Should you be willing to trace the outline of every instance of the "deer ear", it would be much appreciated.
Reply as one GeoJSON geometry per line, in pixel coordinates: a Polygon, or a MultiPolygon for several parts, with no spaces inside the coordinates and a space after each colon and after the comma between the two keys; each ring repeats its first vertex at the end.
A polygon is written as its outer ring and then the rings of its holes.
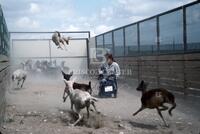
{"type": "Polygon", "coordinates": [[[91,86],[91,81],[89,81],[89,86],[91,86]]]}
{"type": "Polygon", "coordinates": [[[73,75],[73,71],[72,72],[71,70],[70,75],[73,75]]]}
{"type": "Polygon", "coordinates": [[[142,80],[141,82],[142,86],[144,84],[144,80],[142,80]]]}

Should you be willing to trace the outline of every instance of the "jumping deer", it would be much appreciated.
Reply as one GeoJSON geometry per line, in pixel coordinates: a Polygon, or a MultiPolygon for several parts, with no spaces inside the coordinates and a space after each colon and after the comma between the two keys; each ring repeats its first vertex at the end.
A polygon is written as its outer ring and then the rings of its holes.
{"type": "Polygon", "coordinates": [[[56,30],[52,36],[52,40],[58,48],[59,50],[59,48],[62,49],[63,49],[61,46],[61,44],[64,45],[66,51],[66,47],[65,44],[69,45],[69,39],[70,41],[71,37],[66,37],[68,38],[62,37],[61,36],[60,32],[57,31],[56,30]]]}

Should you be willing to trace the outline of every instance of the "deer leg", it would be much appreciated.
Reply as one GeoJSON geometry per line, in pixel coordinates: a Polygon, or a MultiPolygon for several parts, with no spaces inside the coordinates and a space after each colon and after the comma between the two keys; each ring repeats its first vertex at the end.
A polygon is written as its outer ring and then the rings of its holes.
{"type": "Polygon", "coordinates": [[[162,108],[158,110],[162,111],[168,110],[168,107],[164,105],[161,106],[162,108]]]}
{"type": "Polygon", "coordinates": [[[71,110],[74,111],[73,108],[73,102],[71,100],[71,110]]]}
{"type": "Polygon", "coordinates": [[[139,109],[139,110],[134,113],[133,116],[135,116],[140,112],[145,109],[143,106],[139,109]]]}
{"type": "Polygon", "coordinates": [[[159,115],[163,121],[166,127],[168,126],[168,125],[163,117],[163,116],[159,108],[156,108],[159,115]]]}
{"type": "Polygon", "coordinates": [[[73,124],[71,125],[74,126],[75,126],[82,120],[83,116],[81,116],[80,111],[78,113],[77,111],[78,117],[77,121],[73,124]]]}
{"type": "Polygon", "coordinates": [[[60,48],[62,50],[64,49],[62,48],[60,42],[59,45],[58,50],[60,48]]]}
{"type": "Polygon", "coordinates": [[[66,45],[64,44],[65,51],[67,51],[66,45]]]}
{"type": "Polygon", "coordinates": [[[69,95],[68,96],[68,93],[66,97],[65,94],[66,92],[64,90],[63,97],[63,101],[64,103],[69,95]]]}
{"type": "Polygon", "coordinates": [[[87,118],[89,118],[90,114],[89,112],[90,104],[91,103],[90,100],[91,99],[87,100],[86,99],[85,103],[87,111],[87,118]]]}
{"type": "Polygon", "coordinates": [[[21,89],[23,86],[24,82],[26,78],[23,78],[22,84],[21,85],[21,89]]]}
{"type": "Polygon", "coordinates": [[[93,107],[96,112],[96,113],[100,113],[97,109],[94,101],[91,101],[91,103],[93,107]]]}
{"type": "Polygon", "coordinates": [[[90,115],[89,110],[89,106],[86,107],[87,111],[87,117],[88,119],[90,115]]]}
{"type": "Polygon", "coordinates": [[[20,83],[20,80],[18,80],[17,85],[18,87],[20,83]]]}
{"type": "Polygon", "coordinates": [[[63,94],[63,100],[65,97],[65,90],[63,94]]]}

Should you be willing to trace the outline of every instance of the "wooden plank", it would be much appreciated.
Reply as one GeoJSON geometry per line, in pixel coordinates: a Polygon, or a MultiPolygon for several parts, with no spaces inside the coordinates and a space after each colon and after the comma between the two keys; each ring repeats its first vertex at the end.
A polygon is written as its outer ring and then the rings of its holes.
{"type": "Polygon", "coordinates": [[[142,74],[140,75],[151,77],[157,77],[157,72],[151,71],[147,70],[149,71],[142,71],[142,74]]]}
{"type": "Polygon", "coordinates": [[[192,74],[194,75],[190,74],[186,74],[185,78],[186,76],[186,81],[189,82],[199,81],[200,82],[199,76],[200,78],[199,74],[192,74]]]}
{"type": "Polygon", "coordinates": [[[147,67],[141,66],[140,69],[141,71],[148,72],[150,71],[157,72],[157,70],[156,66],[154,67],[147,67]]]}
{"type": "Polygon", "coordinates": [[[190,94],[197,96],[200,96],[200,90],[192,89],[187,89],[187,93],[190,94]]]}
{"type": "Polygon", "coordinates": [[[160,87],[164,88],[173,92],[174,91],[175,92],[179,92],[184,93],[184,88],[180,87],[177,87],[173,85],[169,85],[161,83],[160,82],[160,87]]]}
{"type": "Polygon", "coordinates": [[[200,77],[200,71],[198,70],[185,70],[185,73],[188,75],[199,75],[200,77]]]}
{"type": "Polygon", "coordinates": [[[200,67],[200,61],[185,61],[186,66],[185,64],[186,68],[195,67],[200,67]]]}
{"type": "Polygon", "coordinates": [[[183,55],[162,55],[158,57],[160,58],[159,59],[160,61],[165,60],[173,61],[174,60],[183,60],[183,55]]]}
{"type": "Polygon", "coordinates": [[[163,85],[168,85],[176,87],[184,88],[184,81],[179,79],[175,79],[163,77],[160,77],[160,84],[163,85]]]}
{"type": "Polygon", "coordinates": [[[200,81],[189,81],[187,82],[188,88],[194,88],[199,90],[200,92],[200,81]]]}
{"type": "Polygon", "coordinates": [[[185,54],[184,56],[186,61],[187,60],[200,60],[200,53],[193,53],[191,54],[185,54]]]}
{"type": "Polygon", "coordinates": [[[167,72],[159,72],[160,77],[171,79],[179,79],[184,80],[184,74],[182,73],[173,72],[169,72],[165,71],[167,72]]]}
{"type": "Polygon", "coordinates": [[[148,82],[152,82],[156,83],[157,82],[157,78],[155,77],[142,75],[140,77],[142,78],[140,79],[148,82]]]}
{"type": "Polygon", "coordinates": [[[156,56],[141,56],[140,59],[146,61],[150,60],[149,61],[157,60],[156,56]]]}

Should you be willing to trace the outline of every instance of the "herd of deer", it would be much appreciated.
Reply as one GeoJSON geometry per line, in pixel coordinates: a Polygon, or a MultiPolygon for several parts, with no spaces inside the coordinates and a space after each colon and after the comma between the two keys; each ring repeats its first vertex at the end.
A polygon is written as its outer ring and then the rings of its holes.
{"type": "MultiPolygon", "coordinates": [[[[172,110],[176,107],[175,98],[173,94],[165,89],[161,88],[154,89],[148,90],[147,89],[148,84],[142,80],[141,82],[136,89],[137,91],[141,91],[142,93],[141,102],[142,104],[140,109],[133,114],[133,116],[137,115],[138,113],[147,108],[152,109],[156,109],[159,115],[163,121],[166,127],[168,125],[163,117],[161,112],[167,110],[168,110],[170,116],[172,116],[172,110]],[[166,105],[163,105],[166,103],[170,104],[173,106],[169,109],[166,105]]],[[[79,118],[78,119],[73,125],[75,125],[81,120],[83,116],[80,113],[81,109],[86,108],[88,117],[89,117],[89,108],[91,104],[94,107],[95,111],[99,113],[96,109],[95,103],[97,100],[98,99],[91,96],[92,92],[91,83],[90,81],[89,84],[83,84],[77,83],[73,81],[70,81],[70,79],[73,74],[73,72],[69,73],[71,74],[66,74],[62,71],[63,77],[66,85],[63,96],[64,103],[66,99],[69,95],[71,102],[71,108],[73,111],[73,104],[75,107],[75,113],[77,113],[79,118]],[[64,95],[67,94],[67,96],[64,95]]]]}
{"type": "MultiPolygon", "coordinates": [[[[83,117],[80,112],[82,109],[86,108],[88,117],[89,119],[90,112],[89,114],[90,109],[90,105],[92,105],[94,109],[97,113],[99,113],[96,108],[95,104],[98,100],[98,99],[92,96],[92,92],[91,83],[90,81],[89,84],[84,84],[75,82],[70,80],[73,74],[73,72],[66,74],[65,72],[61,71],[64,79],[65,87],[63,95],[63,102],[65,102],[68,96],[69,96],[71,103],[71,110],[75,112],[78,116],[78,119],[71,125],[74,126],[78,124],[76,123],[79,123],[83,117]]],[[[137,115],[138,113],[147,108],[152,109],[156,109],[159,115],[163,121],[166,127],[168,125],[163,117],[162,112],[168,110],[170,116],[172,116],[172,110],[176,107],[175,98],[173,94],[165,89],[161,88],[147,90],[147,88],[148,84],[142,80],[141,82],[136,89],[137,91],[141,91],[142,93],[141,101],[141,105],[140,109],[133,114],[133,116],[137,115]],[[165,105],[167,103],[173,105],[170,109],[165,105]]],[[[21,69],[17,70],[13,73],[12,78],[13,81],[17,80],[18,82],[18,86],[21,81],[22,81],[21,88],[27,76],[27,72],[21,69]]],[[[61,48],[60,43],[64,44],[65,41],[67,45],[70,38],[65,39],[67,38],[61,37],[61,36],[59,32],[55,32],[53,36],[52,37],[53,42],[59,47],[57,48],[61,48]]]]}
{"type": "MultiPolygon", "coordinates": [[[[98,100],[98,99],[92,96],[92,91],[91,82],[88,83],[90,84],[84,84],[75,82],[70,80],[73,74],[73,72],[66,74],[65,72],[61,71],[64,79],[65,87],[63,95],[63,102],[65,102],[68,96],[69,96],[71,103],[71,110],[73,111],[78,115],[78,117],[77,121],[73,124],[71,125],[73,126],[78,125],[76,124],[80,122],[83,117],[80,112],[82,108],[86,108],[88,117],[89,118],[90,105],[92,105],[94,109],[97,113],[99,113],[96,108],[95,104],[98,100]],[[74,107],[75,107],[75,111],[74,111],[74,107]]],[[[141,82],[136,89],[137,91],[141,91],[142,92],[141,103],[142,104],[139,110],[134,113],[133,116],[137,115],[138,113],[147,108],[152,109],[156,109],[159,115],[163,121],[166,127],[167,126],[168,126],[161,112],[167,110],[168,110],[170,116],[172,116],[172,110],[176,107],[175,98],[173,94],[165,89],[161,88],[154,89],[148,90],[147,89],[148,84],[142,80],[141,82]],[[170,109],[165,105],[164,104],[167,103],[173,105],[170,109]]],[[[19,69],[12,73],[12,79],[13,81],[17,80],[18,82],[18,86],[21,81],[22,81],[21,88],[27,76],[27,72],[19,69]]]]}
{"type": "MultiPolygon", "coordinates": [[[[78,83],[71,80],[70,81],[71,76],[72,78],[73,72],[66,74],[65,72],[61,71],[64,79],[65,87],[63,95],[63,102],[65,102],[68,96],[69,96],[71,103],[71,110],[75,112],[78,116],[77,120],[72,126],[78,125],[77,124],[83,117],[80,112],[82,108],[86,108],[88,117],[89,118],[90,105],[92,105],[94,109],[97,113],[99,113],[96,108],[95,104],[98,100],[98,99],[92,96],[92,92],[91,81],[87,84],[78,83]]],[[[176,107],[175,98],[173,94],[165,89],[161,88],[154,89],[148,90],[147,89],[148,84],[142,80],[141,82],[136,89],[137,91],[141,91],[142,92],[141,103],[142,104],[139,110],[134,113],[133,116],[137,115],[138,113],[147,108],[152,109],[156,109],[159,115],[163,121],[166,127],[167,126],[168,126],[161,112],[167,110],[168,110],[170,116],[172,116],[172,110],[176,107]],[[170,109],[165,105],[164,104],[167,103],[173,105],[170,109]]],[[[18,86],[21,81],[22,81],[21,87],[23,86],[24,80],[25,82],[27,76],[27,72],[21,69],[17,69],[19,70],[14,71],[12,75],[12,79],[13,81],[17,80],[18,82],[18,86]]]]}

